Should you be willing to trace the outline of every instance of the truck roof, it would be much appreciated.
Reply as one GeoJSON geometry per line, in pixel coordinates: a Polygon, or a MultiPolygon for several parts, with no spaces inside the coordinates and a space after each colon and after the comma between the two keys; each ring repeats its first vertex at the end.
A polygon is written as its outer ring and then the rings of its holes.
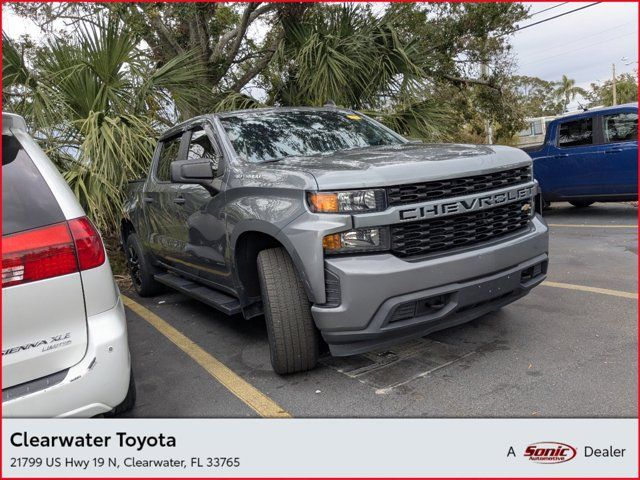
{"type": "Polygon", "coordinates": [[[275,112],[287,112],[310,111],[327,111],[352,112],[354,110],[330,106],[332,107],[269,107],[250,109],[246,109],[215,113],[201,115],[182,122],[168,129],[160,135],[160,140],[166,139],[186,130],[194,124],[208,118],[223,118],[236,115],[268,113],[275,112]]]}
{"type": "Polygon", "coordinates": [[[586,117],[594,113],[598,113],[617,112],[621,110],[629,108],[638,107],[638,102],[632,102],[613,106],[596,107],[582,111],[563,114],[552,120],[550,123],[556,123],[566,121],[567,119],[576,118],[586,117]]]}

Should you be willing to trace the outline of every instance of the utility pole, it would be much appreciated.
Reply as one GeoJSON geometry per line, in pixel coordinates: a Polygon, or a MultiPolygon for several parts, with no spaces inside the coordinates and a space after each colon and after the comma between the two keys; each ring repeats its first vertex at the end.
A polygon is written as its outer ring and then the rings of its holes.
{"type": "MultiPolygon", "coordinates": [[[[493,144],[493,136],[492,125],[490,120],[488,117],[485,120],[485,124],[486,142],[489,146],[493,144]]],[[[484,60],[481,64],[481,77],[484,79],[487,75],[487,66],[484,60]]]]}
{"type": "Polygon", "coordinates": [[[613,63],[612,66],[612,88],[613,106],[617,105],[617,97],[616,84],[616,80],[615,63],[613,63]]]}

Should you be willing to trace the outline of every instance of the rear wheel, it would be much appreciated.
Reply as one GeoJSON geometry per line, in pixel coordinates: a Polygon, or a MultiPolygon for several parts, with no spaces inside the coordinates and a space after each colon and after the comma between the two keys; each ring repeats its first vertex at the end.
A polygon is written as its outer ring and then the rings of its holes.
{"type": "Polygon", "coordinates": [[[311,306],[301,281],[289,256],[283,248],[274,248],[261,251],[258,255],[257,263],[270,349],[271,363],[277,374],[285,374],[310,370],[316,366],[319,353],[319,333],[315,326],[311,313],[311,306]]]}
{"type": "Polygon", "coordinates": [[[594,202],[595,201],[583,200],[577,200],[573,201],[568,202],[575,207],[578,208],[585,208],[593,204],[594,202]]]}
{"type": "Polygon", "coordinates": [[[132,233],[127,237],[126,244],[127,265],[134,288],[139,295],[144,297],[159,294],[162,290],[162,285],[155,280],[154,275],[160,271],[151,264],[142,245],[136,234],[132,233]]]}

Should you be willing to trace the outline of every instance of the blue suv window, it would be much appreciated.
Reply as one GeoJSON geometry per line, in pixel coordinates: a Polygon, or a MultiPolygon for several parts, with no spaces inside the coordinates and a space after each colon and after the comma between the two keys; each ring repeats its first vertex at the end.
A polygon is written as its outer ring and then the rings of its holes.
{"type": "Polygon", "coordinates": [[[593,118],[585,118],[577,120],[561,123],[559,131],[558,146],[563,147],[572,147],[593,144],[593,118]]]}
{"type": "Polygon", "coordinates": [[[632,141],[637,140],[637,134],[638,118],[637,113],[629,112],[624,112],[606,116],[605,115],[604,120],[605,142],[609,143],[614,142],[632,141]]]}

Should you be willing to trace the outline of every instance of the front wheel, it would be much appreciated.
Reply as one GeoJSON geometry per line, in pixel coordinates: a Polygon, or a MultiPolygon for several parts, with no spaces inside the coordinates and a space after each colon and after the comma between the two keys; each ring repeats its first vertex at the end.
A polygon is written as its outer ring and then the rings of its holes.
{"type": "Polygon", "coordinates": [[[574,201],[569,201],[570,204],[577,208],[585,208],[593,204],[594,202],[595,201],[583,200],[581,201],[578,200],[574,201]]]}
{"type": "Polygon", "coordinates": [[[258,255],[257,264],[269,342],[271,362],[277,374],[286,374],[310,370],[316,366],[319,354],[319,333],[315,326],[311,313],[311,306],[301,281],[289,256],[283,248],[274,248],[261,251],[258,255]]]}

